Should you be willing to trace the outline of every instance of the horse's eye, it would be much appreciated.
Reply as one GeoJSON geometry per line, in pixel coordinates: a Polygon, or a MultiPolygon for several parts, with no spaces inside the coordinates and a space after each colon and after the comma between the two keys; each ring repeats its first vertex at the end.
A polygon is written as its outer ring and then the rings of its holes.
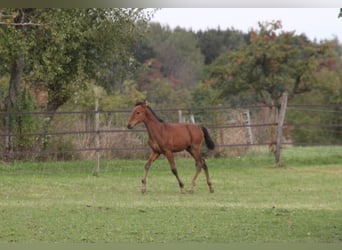
{"type": "Polygon", "coordinates": [[[137,111],[136,114],[139,115],[140,113],[141,112],[137,111]]]}

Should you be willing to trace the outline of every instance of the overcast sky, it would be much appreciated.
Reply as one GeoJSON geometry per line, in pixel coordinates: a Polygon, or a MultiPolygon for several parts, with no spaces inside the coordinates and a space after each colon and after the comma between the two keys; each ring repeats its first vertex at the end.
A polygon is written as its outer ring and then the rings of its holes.
{"type": "Polygon", "coordinates": [[[179,26],[183,28],[195,30],[194,31],[220,27],[221,29],[232,28],[246,32],[253,28],[257,30],[259,21],[264,21],[281,20],[283,25],[283,30],[288,31],[294,31],[298,34],[305,33],[311,40],[316,39],[319,41],[325,39],[331,39],[337,37],[340,43],[342,43],[342,18],[338,18],[339,8],[164,8],[157,11],[152,20],[160,23],[164,25],[168,25],[172,28],[179,26]]]}

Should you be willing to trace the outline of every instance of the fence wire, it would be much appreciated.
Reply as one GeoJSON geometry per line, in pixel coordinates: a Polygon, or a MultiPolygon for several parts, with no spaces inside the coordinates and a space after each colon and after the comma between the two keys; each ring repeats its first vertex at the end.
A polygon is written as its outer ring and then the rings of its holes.
{"type": "MultiPolygon", "coordinates": [[[[0,117],[15,116],[20,117],[24,116],[41,121],[48,117],[54,117],[51,121],[40,127],[38,131],[16,131],[8,134],[4,128],[0,128],[0,154],[1,158],[15,159],[27,156],[32,156],[69,155],[85,152],[111,152],[111,157],[115,157],[120,152],[138,151],[148,152],[146,129],[141,126],[133,130],[126,129],[126,123],[132,110],[124,110],[98,111],[76,111],[54,112],[0,112],[0,117]],[[19,146],[11,149],[6,148],[5,141],[7,139],[25,141],[31,143],[30,147],[19,146]],[[93,120],[96,112],[102,116],[100,129],[94,131],[93,120]],[[94,135],[99,135],[102,139],[101,147],[93,147],[94,135]],[[114,143],[110,143],[104,139],[116,141],[114,143]],[[74,145],[66,146],[68,142],[74,145]]],[[[268,134],[278,124],[268,121],[267,113],[270,107],[256,105],[243,107],[228,107],[224,106],[216,107],[155,109],[159,116],[170,122],[179,122],[179,111],[185,117],[192,113],[196,118],[196,122],[207,126],[216,139],[216,145],[219,150],[229,148],[268,146],[273,143],[268,134]],[[244,120],[244,112],[248,112],[252,115],[251,121],[244,120]],[[254,138],[253,142],[246,140],[251,130],[254,138]],[[240,139],[229,140],[234,136],[240,139]]],[[[296,111],[303,112],[319,112],[332,113],[339,116],[342,111],[342,105],[329,104],[325,105],[288,105],[288,112],[296,111]]],[[[307,128],[330,129],[332,133],[340,134],[342,130],[342,124],[320,123],[285,123],[284,130],[292,131],[298,128],[307,128]]],[[[320,143],[314,142],[302,142],[284,138],[283,145],[304,146],[342,146],[342,141],[338,140],[333,143],[325,142],[320,143]]],[[[124,153],[128,158],[130,154],[124,153]]]]}

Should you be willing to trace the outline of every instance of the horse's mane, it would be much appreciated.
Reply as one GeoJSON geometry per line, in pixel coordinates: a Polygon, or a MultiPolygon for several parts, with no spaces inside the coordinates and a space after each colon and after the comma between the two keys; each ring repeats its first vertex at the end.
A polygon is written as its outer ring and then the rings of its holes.
{"type": "MultiPolygon", "coordinates": [[[[155,112],[153,111],[151,107],[147,105],[147,107],[155,117],[158,121],[164,123],[164,120],[157,116],[155,112]]],[[[146,103],[139,101],[137,102],[136,102],[135,106],[143,105],[146,103]]]]}

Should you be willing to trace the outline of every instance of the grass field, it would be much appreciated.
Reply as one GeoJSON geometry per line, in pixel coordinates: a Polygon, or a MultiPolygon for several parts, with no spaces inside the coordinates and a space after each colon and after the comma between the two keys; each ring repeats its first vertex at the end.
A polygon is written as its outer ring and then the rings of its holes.
{"type": "MultiPolygon", "coordinates": [[[[144,160],[114,160],[102,162],[100,175],[96,177],[92,175],[94,162],[76,162],[24,163],[0,164],[0,242],[97,242],[161,242],[203,242],[230,243],[241,242],[246,243],[265,242],[342,243],[342,151],[341,147],[289,148],[284,150],[283,158],[284,168],[273,168],[273,156],[263,151],[252,152],[245,157],[206,159],[215,189],[215,193],[210,194],[202,172],[199,178],[193,194],[181,194],[176,180],[172,174],[165,158],[158,159],[150,170],[148,181],[148,192],[143,195],[140,191],[144,160]]],[[[194,173],[194,164],[191,158],[177,158],[176,162],[180,176],[188,188],[194,173]]]]}

